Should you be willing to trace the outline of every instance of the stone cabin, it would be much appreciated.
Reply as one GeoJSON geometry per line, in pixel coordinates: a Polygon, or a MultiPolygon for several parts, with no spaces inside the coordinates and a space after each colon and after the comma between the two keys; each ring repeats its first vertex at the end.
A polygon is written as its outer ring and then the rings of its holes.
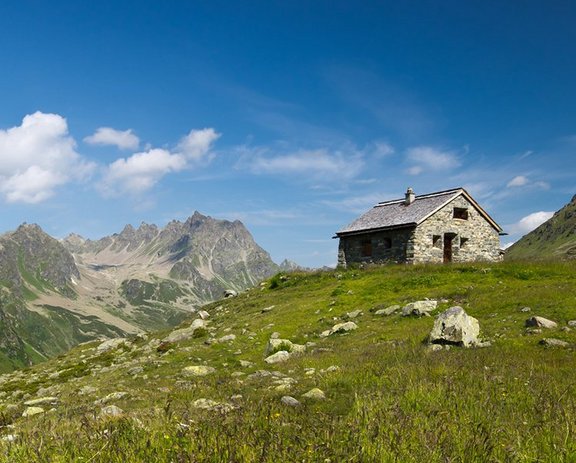
{"type": "Polygon", "coordinates": [[[339,238],[338,265],[343,266],[353,263],[439,263],[501,260],[500,239],[502,229],[479,205],[464,188],[459,188],[416,196],[409,187],[403,199],[381,202],[347,226],[337,232],[335,238],[339,238]]]}

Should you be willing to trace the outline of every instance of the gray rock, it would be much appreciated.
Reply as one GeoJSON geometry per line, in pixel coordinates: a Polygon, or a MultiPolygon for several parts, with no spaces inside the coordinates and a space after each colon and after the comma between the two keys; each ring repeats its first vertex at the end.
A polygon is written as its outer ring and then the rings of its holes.
{"type": "Polygon", "coordinates": [[[284,362],[290,359],[291,355],[288,351],[281,350],[265,358],[264,361],[269,364],[272,364],[284,362]]]}
{"type": "Polygon", "coordinates": [[[23,405],[29,406],[33,406],[46,404],[50,404],[54,405],[54,404],[58,403],[59,399],[56,397],[43,397],[41,398],[33,399],[25,401],[23,405]]]}
{"type": "Polygon", "coordinates": [[[129,395],[128,392],[120,391],[115,392],[111,393],[104,397],[95,401],[94,404],[97,405],[105,404],[111,402],[111,401],[120,400],[129,395]]]}
{"type": "Polygon", "coordinates": [[[400,305],[394,305],[378,310],[374,314],[376,315],[383,315],[387,316],[391,315],[396,312],[400,309],[400,305]]]}
{"type": "Polygon", "coordinates": [[[350,321],[348,322],[342,323],[334,325],[330,331],[330,334],[343,333],[355,330],[359,327],[356,323],[350,321]]]}
{"type": "Polygon", "coordinates": [[[114,339],[110,339],[103,342],[96,347],[96,353],[101,354],[109,351],[114,350],[124,344],[130,344],[126,338],[116,338],[114,339]]]}
{"type": "Polygon", "coordinates": [[[543,317],[538,316],[534,316],[526,320],[525,325],[527,327],[537,327],[550,329],[555,328],[557,327],[557,323],[543,317]]]}
{"type": "Polygon", "coordinates": [[[261,310],[261,313],[265,313],[269,312],[273,310],[275,306],[273,304],[272,306],[266,307],[261,310]]]}
{"type": "Polygon", "coordinates": [[[362,311],[360,310],[354,310],[356,311],[348,312],[346,315],[346,316],[348,319],[352,319],[356,318],[362,314],[362,311]]]}
{"type": "Polygon", "coordinates": [[[218,342],[222,343],[234,341],[236,339],[236,335],[232,334],[227,335],[223,336],[217,340],[218,342]]]}
{"type": "Polygon", "coordinates": [[[289,396],[284,396],[281,398],[281,402],[286,405],[289,406],[293,407],[297,407],[301,405],[299,401],[293,397],[289,396]]]}
{"type": "Polygon", "coordinates": [[[40,414],[42,414],[46,411],[43,408],[35,406],[31,406],[31,407],[26,408],[22,415],[22,417],[29,417],[40,414]]]}
{"type": "Polygon", "coordinates": [[[199,328],[206,328],[207,322],[201,318],[193,321],[189,327],[178,329],[171,332],[168,336],[163,339],[163,342],[176,342],[183,341],[189,339],[193,337],[195,331],[199,328]]]}
{"type": "Polygon", "coordinates": [[[302,395],[303,398],[311,400],[323,400],[326,398],[324,393],[321,389],[317,388],[314,388],[302,395]]]}
{"type": "Polygon", "coordinates": [[[567,322],[567,325],[570,327],[576,327],[576,320],[571,320],[567,322]]]}
{"type": "Polygon", "coordinates": [[[278,332],[274,332],[270,335],[270,339],[279,339],[280,337],[280,333],[278,332]]]}
{"type": "Polygon", "coordinates": [[[524,307],[520,309],[520,312],[525,313],[531,312],[531,308],[529,307],[524,307]]]}
{"type": "Polygon", "coordinates": [[[433,300],[423,300],[410,303],[404,306],[402,310],[402,316],[408,316],[412,315],[417,316],[428,316],[433,311],[437,308],[437,301],[433,300]]]}
{"type": "Polygon", "coordinates": [[[279,350],[283,350],[289,352],[291,352],[293,348],[293,343],[287,339],[273,338],[268,341],[267,347],[266,345],[265,356],[271,353],[279,350]]]}
{"type": "Polygon", "coordinates": [[[215,372],[217,370],[213,367],[201,365],[193,365],[195,366],[190,366],[183,368],[182,373],[186,376],[192,376],[197,377],[206,376],[215,372]]]}
{"type": "Polygon", "coordinates": [[[202,310],[198,312],[198,314],[202,320],[205,320],[209,318],[210,316],[210,315],[207,311],[203,310],[202,310]]]}
{"type": "Polygon", "coordinates": [[[81,388],[78,393],[80,394],[78,395],[87,395],[92,394],[98,391],[98,389],[92,386],[86,385],[81,388]]]}
{"type": "Polygon", "coordinates": [[[450,308],[438,316],[435,321],[434,326],[429,336],[430,343],[437,344],[454,344],[461,345],[465,347],[469,347],[478,343],[478,337],[480,330],[478,320],[470,316],[459,306],[455,306],[450,308]]]}
{"type": "Polygon", "coordinates": [[[230,289],[224,291],[224,298],[238,297],[236,296],[238,295],[237,291],[230,289]]]}
{"type": "Polygon", "coordinates": [[[120,408],[115,405],[110,405],[101,409],[101,413],[100,411],[101,416],[110,417],[120,417],[124,415],[124,411],[120,408]]]}
{"type": "Polygon", "coordinates": [[[541,340],[540,339],[539,344],[548,347],[569,347],[570,345],[568,342],[554,338],[545,338],[541,340]]]}
{"type": "Polygon", "coordinates": [[[193,407],[200,409],[212,411],[218,411],[216,412],[226,413],[235,409],[236,407],[230,403],[224,402],[219,402],[209,399],[204,398],[200,398],[193,402],[193,407]]]}

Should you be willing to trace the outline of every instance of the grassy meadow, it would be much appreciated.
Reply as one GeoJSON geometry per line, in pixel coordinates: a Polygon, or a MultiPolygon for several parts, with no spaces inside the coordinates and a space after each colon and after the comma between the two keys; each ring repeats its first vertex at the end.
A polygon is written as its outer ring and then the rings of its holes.
{"type": "Polygon", "coordinates": [[[95,342],[79,346],[66,355],[0,378],[0,462],[14,462],[463,462],[576,462],[576,330],[567,329],[567,321],[576,320],[576,263],[507,263],[440,266],[396,266],[278,275],[241,295],[205,306],[210,322],[186,341],[159,344],[169,331],[150,333],[114,350],[98,353],[95,342]],[[377,309],[427,298],[440,301],[436,314],[457,304],[480,321],[481,338],[492,343],[490,347],[465,349],[456,347],[431,353],[425,342],[434,318],[375,315],[377,309]],[[306,352],[274,365],[264,363],[266,343],[273,332],[295,343],[308,345],[306,352]],[[363,312],[353,319],[359,329],[321,339],[318,334],[347,319],[347,313],[357,310],[363,312]],[[558,328],[532,332],[524,327],[525,320],[535,314],[558,322],[558,328]],[[42,405],[44,413],[23,418],[27,400],[53,396],[52,405],[42,405]],[[182,369],[193,364],[214,367],[213,373],[200,377],[188,377],[182,369]],[[570,343],[570,347],[544,347],[538,343],[542,338],[556,338],[570,343]],[[306,399],[301,396],[314,387],[325,392],[325,400],[306,399]],[[102,416],[101,409],[114,404],[124,412],[118,417],[102,416]],[[288,394],[302,403],[295,407],[285,405],[280,399],[288,394]],[[199,399],[209,399],[220,404],[204,409],[197,406],[199,399]],[[217,340],[232,333],[236,339],[217,340]]]}

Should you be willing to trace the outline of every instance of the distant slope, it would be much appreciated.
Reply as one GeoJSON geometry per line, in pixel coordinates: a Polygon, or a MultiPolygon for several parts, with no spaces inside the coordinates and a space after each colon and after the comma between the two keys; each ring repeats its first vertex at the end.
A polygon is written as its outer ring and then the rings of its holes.
{"type": "Polygon", "coordinates": [[[546,259],[550,258],[565,259],[572,259],[576,258],[576,194],[569,203],[554,214],[555,215],[534,230],[523,237],[509,248],[506,252],[505,258],[510,260],[525,259],[546,259]]]}

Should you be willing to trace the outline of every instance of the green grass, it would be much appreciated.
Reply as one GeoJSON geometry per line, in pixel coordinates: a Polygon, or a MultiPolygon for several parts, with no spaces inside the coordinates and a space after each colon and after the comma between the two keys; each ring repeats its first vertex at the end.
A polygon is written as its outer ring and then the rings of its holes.
{"type": "Polygon", "coordinates": [[[297,461],[302,462],[576,462],[576,373],[573,348],[544,348],[537,343],[544,337],[557,337],[576,345],[576,332],[562,330],[568,320],[576,319],[576,263],[529,264],[515,263],[438,266],[398,266],[277,276],[256,289],[205,307],[211,315],[209,327],[198,336],[158,351],[151,342],[164,337],[168,330],[113,352],[97,355],[93,343],[80,346],[69,354],[0,379],[0,426],[0,435],[17,434],[15,442],[0,441],[0,461],[13,462],[189,462],[297,461]],[[411,302],[426,297],[440,301],[438,312],[457,304],[480,321],[482,338],[492,340],[493,346],[480,349],[453,349],[429,353],[424,342],[434,319],[373,315],[373,307],[411,302]],[[274,366],[264,363],[265,344],[273,331],[298,344],[312,343],[306,353],[274,366]],[[56,394],[61,400],[53,412],[26,419],[21,417],[24,399],[56,394]],[[113,403],[125,411],[124,418],[102,418],[94,401],[114,391],[127,391],[129,395],[113,403]],[[360,309],[357,331],[322,339],[317,334],[345,319],[345,313],[360,309]],[[523,322],[533,314],[556,320],[560,328],[528,335],[523,322]],[[201,397],[238,405],[227,413],[194,409],[193,402],[201,397]],[[287,391],[276,390],[273,376],[249,377],[263,369],[293,378],[297,382],[287,391]],[[217,368],[215,374],[197,378],[184,377],[182,367],[203,364],[217,368]],[[304,401],[300,395],[317,386],[327,394],[323,402],[304,401]],[[302,400],[301,408],[284,407],[279,398],[287,394],[302,400]],[[229,343],[215,343],[208,340],[233,333],[237,338],[229,343]],[[98,388],[94,394],[77,394],[86,384],[98,388]],[[254,366],[241,367],[240,360],[252,361],[254,366]],[[230,397],[237,393],[243,397],[235,403],[230,397]],[[519,310],[526,306],[533,308],[529,314],[519,310]],[[327,371],[334,364],[338,370],[327,371]]]}

